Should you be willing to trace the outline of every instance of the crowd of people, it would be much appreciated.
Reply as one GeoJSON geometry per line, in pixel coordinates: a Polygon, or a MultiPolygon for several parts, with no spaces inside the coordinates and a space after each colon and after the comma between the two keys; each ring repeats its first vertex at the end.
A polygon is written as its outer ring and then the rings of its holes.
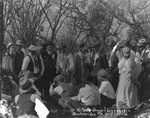
{"type": "Polygon", "coordinates": [[[140,39],[137,45],[131,46],[128,40],[124,40],[119,42],[115,44],[108,44],[109,49],[110,49],[109,53],[107,52],[97,44],[88,47],[83,43],[78,44],[77,47],[78,48],[77,52],[71,53],[67,50],[67,44],[56,45],[50,41],[45,43],[41,46],[30,45],[29,47],[25,47],[24,43],[20,40],[17,40],[16,43],[10,43],[6,46],[6,50],[3,56],[3,61],[2,65],[4,78],[6,86],[3,87],[3,92],[2,97],[13,101],[20,108],[14,111],[16,111],[15,115],[19,118],[23,118],[28,117],[34,118],[38,117],[38,116],[34,109],[35,105],[35,99],[37,98],[41,101],[45,103],[52,98],[61,106],[65,109],[67,108],[72,112],[79,108],[90,108],[97,107],[98,109],[105,108],[110,108],[114,107],[118,109],[130,109],[136,106],[143,101],[148,100],[150,96],[149,91],[150,83],[149,79],[150,57],[150,44],[144,39],[140,39]]]}

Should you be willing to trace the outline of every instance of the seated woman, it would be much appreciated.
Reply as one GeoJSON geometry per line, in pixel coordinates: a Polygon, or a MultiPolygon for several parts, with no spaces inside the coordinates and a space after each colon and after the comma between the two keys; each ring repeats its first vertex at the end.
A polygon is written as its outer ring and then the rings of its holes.
{"type": "Polygon", "coordinates": [[[101,95],[101,100],[102,106],[107,108],[111,108],[114,103],[115,105],[116,100],[115,93],[113,88],[110,82],[109,83],[107,72],[105,70],[101,69],[98,73],[98,81],[101,82],[100,89],[99,87],[99,92],[101,95]]]}
{"type": "Polygon", "coordinates": [[[93,84],[94,77],[90,75],[91,76],[88,76],[84,83],[85,85],[85,87],[82,87],[79,91],[78,95],[71,98],[71,100],[67,103],[70,105],[67,105],[71,108],[72,107],[71,111],[72,110],[80,107],[86,107],[84,108],[90,107],[90,108],[98,106],[100,106],[101,102],[101,100],[99,92],[98,87],[93,84]]]}

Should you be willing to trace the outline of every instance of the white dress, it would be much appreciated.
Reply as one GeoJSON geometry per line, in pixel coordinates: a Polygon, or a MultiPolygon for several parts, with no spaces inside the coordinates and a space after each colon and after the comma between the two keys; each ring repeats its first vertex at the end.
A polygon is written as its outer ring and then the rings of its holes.
{"type": "Polygon", "coordinates": [[[132,79],[133,81],[136,77],[135,76],[135,66],[136,66],[134,61],[131,58],[127,59],[122,58],[119,63],[118,65],[119,71],[120,76],[119,81],[118,87],[116,95],[117,103],[116,101],[116,106],[117,106],[119,110],[123,104],[129,108],[133,108],[133,107],[138,105],[137,90],[137,86],[134,85],[132,79]]]}

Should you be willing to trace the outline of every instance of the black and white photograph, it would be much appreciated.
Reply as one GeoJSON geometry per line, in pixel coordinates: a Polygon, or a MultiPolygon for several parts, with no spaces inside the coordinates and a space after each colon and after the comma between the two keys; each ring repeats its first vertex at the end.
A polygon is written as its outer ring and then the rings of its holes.
{"type": "Polygon", "coordinates": [[[0,0],[0,118],[150,118],[150,0],[0,0]]]}

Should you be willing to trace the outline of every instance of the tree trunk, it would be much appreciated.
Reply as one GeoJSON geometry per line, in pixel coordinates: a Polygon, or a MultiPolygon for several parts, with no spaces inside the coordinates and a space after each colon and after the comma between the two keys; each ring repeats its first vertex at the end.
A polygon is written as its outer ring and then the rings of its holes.
{"type": "Polygon", "coordinates": [[[4,46],[3,41],[4,36],[3,31],[3,0],[0,0],[0,100],[1,100],[2,89],[3,90],[1,87],[3,87],[2,82],[2,63],[3,49],[4,46]]]}

